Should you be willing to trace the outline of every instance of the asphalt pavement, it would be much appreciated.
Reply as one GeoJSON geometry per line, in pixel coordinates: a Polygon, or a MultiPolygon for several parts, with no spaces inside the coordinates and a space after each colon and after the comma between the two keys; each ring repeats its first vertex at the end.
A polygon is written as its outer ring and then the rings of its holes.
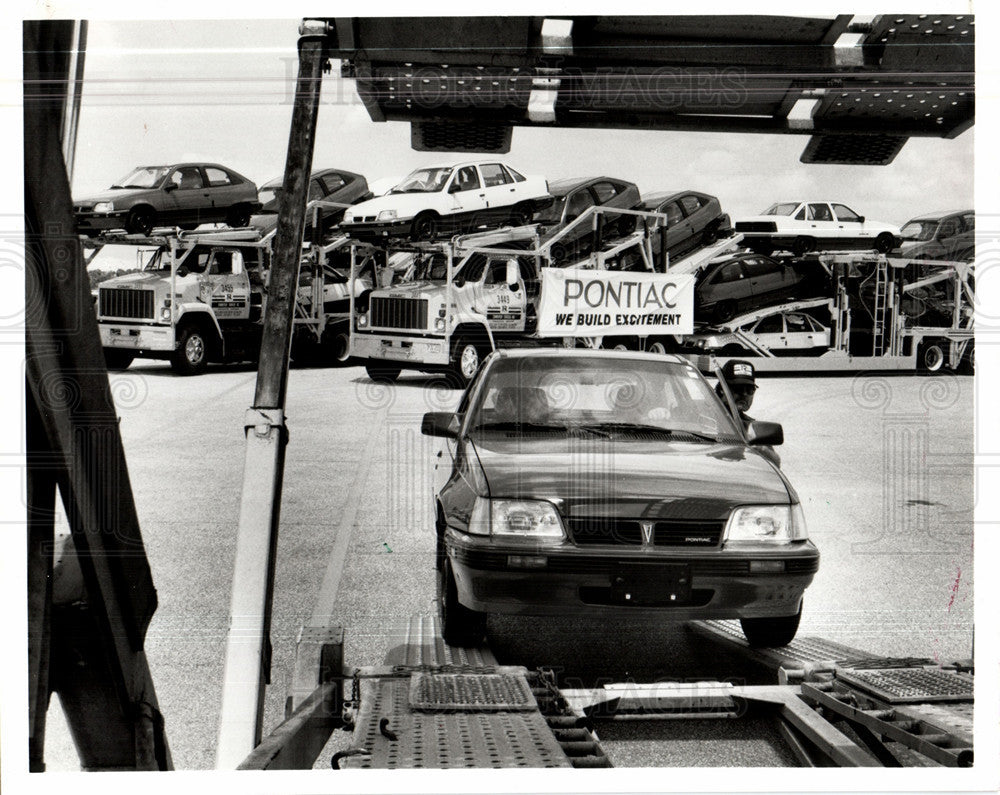
{"type": "MultiPolygon", "coordinates": [[[[973,380],[970,376],[870,375],[825,377],[771,377],[761,380],[752,416],[784,424],[783,469],[802,500],[811,537],[822,552],[820,571],[806,596],[800,634],[822,637],[878,655],[931,657],[943,661],[971,656],[973,640],[973,380]]],[[[265,711],[265,732],[281,722],[298,627],[317,620],[338,624],[346,629],[345,660],[353,666],[379,665],[402,638],[410,615],[434,611],[432,496],[434,440],[419,434],[422,412],[454,408],[461,394],[424,375],[405,373],[393,387],[374,386],[359,367],[292,370],[286,417],[290,431],[278,551],[272,637],[272,674],[265,711]]],[[[214,763],[243,461],[243,415],[252,400],[255,372],[247,367],[213,367],[206,375],[181,379],[161,363],[141,362],[111,378],[139,517],[160,601],[145,642],[175,766],[179,769],[211,769],[214,763]]],[[[677,624],[633,621],[599,622],[490,617],[489,636],[501,663],[556,667],[568,686],[587,686],[598,681],[728,680],[756,684],[770,681],[736,656],[720,654],[677,624]]],[[[613,761],[626,766],[788,765],[792,760],[766,721],[734,721],[721,732],[717,722],[688,721],[652,728],[623,723],[602,727],[600,734],[613,761]]],[[[75,752],[55,702],[49,714],[46,759],[49,771],[78,769],[75,752]]]]}

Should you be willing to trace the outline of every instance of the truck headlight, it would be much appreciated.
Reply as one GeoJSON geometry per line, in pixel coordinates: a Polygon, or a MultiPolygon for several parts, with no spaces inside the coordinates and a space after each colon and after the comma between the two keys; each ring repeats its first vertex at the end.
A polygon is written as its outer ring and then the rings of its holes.
{"type": "Polygon", "coordinates": [[[782,544],[808,539],[804,515],[800,503],[788,506],[775,505],[745,506],[734,509],[727,524],[724,538],[725,542],[740,541],[782,544]]]}
{"type": "Polygon", "coordinates": [[[397,210],[384,210],[379,212],[377,216],[377,221],[381,222],[384,221],[391,221],[397,219],[397,210]]]}
{"type": "Polygon", "coordinates": [[[364,328],[368,326],[368,320],[367,313],[362,313],[357,316],[357,326],[360,328],[364,328]]]}
{"type": "Polygon", "coordinates": [[[434,327],[435,331],[444,331],[446,326],[445,318],[440,317],[435,319],[434,327]]]}
{"type": "Polygon", "coordinates": [[[165,323],[169,323],[171,319],[171,309],[168,303],[168,305],[162,307],[160,311],[160,318],[161,322],[165,323]]]}
{"type": "Polygon", "coordinates": [[[486,535],[545,541],[563,541],[565,534],[560,517],[553,504],[545,501],[535,500],[514,500],[477,498],[470,519],[468,533],[476,535],[486,535]]]}
{"type": "Polygon", "coordinates": [[[110,213],[114,211],[114,206],[113,202],[100,202],[95,204],[93,208],[93,212],[98,213],[110,213]]]}

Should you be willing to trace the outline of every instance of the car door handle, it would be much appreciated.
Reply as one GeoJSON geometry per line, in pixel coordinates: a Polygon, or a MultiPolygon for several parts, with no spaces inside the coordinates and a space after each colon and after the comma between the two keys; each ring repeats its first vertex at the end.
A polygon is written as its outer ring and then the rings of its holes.
{"type": "Polygon", "coordinates": [[[511,192],[515,192],[516,188],[514,187],[512,187],[508,190],[511,192]]]}

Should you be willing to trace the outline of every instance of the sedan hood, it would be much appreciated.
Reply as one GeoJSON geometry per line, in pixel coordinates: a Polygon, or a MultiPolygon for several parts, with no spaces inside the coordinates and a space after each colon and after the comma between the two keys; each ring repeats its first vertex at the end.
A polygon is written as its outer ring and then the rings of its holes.
{"type": "Polygon", "coordinates": [[[360,216],[377,216],[382,210],[395,210],[400,218],[407,218],[415,216],[420,211],[432,208],[439,208],[445,204],[457,206],[457,200],[442,191],[433,192],[393,194],[375,198],[352,206],[346,212],[353,215],[354,222],[358,222],[360,216]]]}
{"type": "Polygon", "coordinates": [[[613,440],[588,441],[577,438],[553,438],[546,434],[545,438],[508,440],[481,436],[473,444],[493,497],[519,497],[551,500],[559,505],[564,516],[609,515],[651,518],[725,520],[734,506],[749,504],[787,504],[797,499],[780,472],[757,452],[743,444],[613,440]]]}

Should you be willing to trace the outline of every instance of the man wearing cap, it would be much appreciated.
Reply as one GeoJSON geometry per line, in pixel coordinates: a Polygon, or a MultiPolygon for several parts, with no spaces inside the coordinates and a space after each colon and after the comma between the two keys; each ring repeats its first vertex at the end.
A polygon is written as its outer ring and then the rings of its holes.
{"type": "MultiPolygon", "coordinates": [[[[738,412],[739,418],[746,431],[754,419],[746,413],[751,407],[757,387],[754,368],[751,363],[743,360],[730,360],[722,367],[722,375],[729,389],[738,412]]],[[[777,465],[780,466],[780,457],[772,446],[760,446],[760,450],[777,465]]],[[[716,388],[720,398],[728,406],[721,383],[716,388]]]]}

